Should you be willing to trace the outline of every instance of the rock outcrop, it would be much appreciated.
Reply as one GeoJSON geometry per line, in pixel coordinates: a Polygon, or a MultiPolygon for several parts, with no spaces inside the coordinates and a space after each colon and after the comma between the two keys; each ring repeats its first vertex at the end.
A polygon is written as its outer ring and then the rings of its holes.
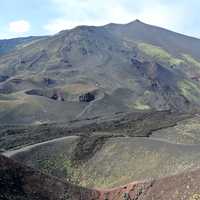
{"type": "Polygon", "coordinates": [[[94,100],[95,100],[95,95],[91,93],[87,93],[79,96],[79,101],[82,102],[90,102],[94,100]]]}

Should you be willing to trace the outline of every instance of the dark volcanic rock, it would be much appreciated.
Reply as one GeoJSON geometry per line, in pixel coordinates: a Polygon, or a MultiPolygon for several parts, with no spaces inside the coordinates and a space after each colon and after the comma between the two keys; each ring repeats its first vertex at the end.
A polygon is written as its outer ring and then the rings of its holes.
{"type": "MultiPolygon", "coordinates": [[[[108,116],[108,118],[98,118],[98,123],[96,118],[87,119],[78,121],[73,121],[68,124],[49,124],[26,126],[1,126],[0,133],[0,148],[8,149],[17,147],[17,146],[33,144],[65,136],[78,135],[83,135],[92,134],[96,132],[109,132],[108,136],[123,135],[134,137],[147,137],[151,135],[152,131],[158,130],[166,127],[170,127],[175,126],[177,122],[190,117],[190,115],[186,115],[177,113],[172,113],[169,111],[164,111],[160,112],[140,113],[120,113],[112,116],[108,116]]],[[[99,141],[94,138],[94,142],[99,141]]]]}
{"type": "Polygon", "coordinates": [[[43,80],[45,85],[48,86],[55,85],[56,83],[56,81],[50,78],[44,78],[43,80]]]}
{"type": "Polygon", "coordinates": [[[84,94],[80,96],[79,97],[79,101],[82,102],[90,102],[94,100],[95,100],[95,95],[91,93],[87,93],[85,94],[84,94]]]}
{"type": "Polygon", "coordinates": [[[0,75],[0,82],[3,82],[9,78],[9,76],[4,75],[0,75]]]}
{"type": "Polygon", "coordinates": [[[64,96],[62,92],[55,91],[51,97],[51,99],[61,101],[65,101],[64,96]]]}
{"type": "Polygon", "coordinates": [[[27,95],[31,95],[44,96],[42,91],[37,89],[33,89],[25,92],[27,95]]]}

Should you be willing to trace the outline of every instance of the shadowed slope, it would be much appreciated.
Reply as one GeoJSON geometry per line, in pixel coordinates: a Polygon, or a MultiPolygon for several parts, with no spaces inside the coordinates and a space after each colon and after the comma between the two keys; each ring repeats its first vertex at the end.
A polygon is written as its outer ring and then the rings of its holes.
{"type": "Polygon", "coordinates": [[[197,200],[200,196],[199,190],[200,184],[200,171],[189,172],[174,176],[154,181],[144,182],[134,182],[117,188],[101,190],[92,190],[79,187],[64,182],[60,180],[50,176],[41,173],[28,167],[22,165],[0,155],[0,198],[6,200],[67,200],[119,200],[124,199],[151,200],[164,200],[169,199],[174,200],[178,199],[187,200],[197,200]]]}
{"type": "Polygon", "coordinates": [[[5,200],[64,200],[76,200],[83,199],[87,200],[98,199],[99,194],[97,192],[79,187],[62,181],[53,177],[40,173],[40,172],[19,164],[0,155],[0,199],[5,200]]]}

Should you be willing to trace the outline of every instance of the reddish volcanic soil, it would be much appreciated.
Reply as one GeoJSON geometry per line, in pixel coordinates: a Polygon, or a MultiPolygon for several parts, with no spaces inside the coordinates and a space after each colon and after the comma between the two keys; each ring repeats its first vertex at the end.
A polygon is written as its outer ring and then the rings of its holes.
{"type": "Polygon", "coordinates": [[[100,193],[99,200],[106,200],[104,199],[110,200],[127,199],[127,200],[132,199],[137,199],[140,195],[142,193],[146,191],[152,184],[152,183],[133,182],[126,185],[119,187],[111,189],[100,190],[96,190],[100,193]]]}
{"type": "Polygon", "coordinates": [[[200,200],[200,170],[196,170],[198,171],[188,172],[182,173],[182,174],[164,178],[159,180],[148,182],[140,183],[134,182],[122,187],[117,188],[109,190],[101,190],[99,200],[106,200],[104,199],[111,200],[200,200]]]}

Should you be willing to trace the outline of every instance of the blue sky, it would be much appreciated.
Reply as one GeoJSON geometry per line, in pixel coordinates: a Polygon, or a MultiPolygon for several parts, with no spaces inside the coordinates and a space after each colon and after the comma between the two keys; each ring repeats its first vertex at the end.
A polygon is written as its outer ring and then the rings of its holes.
{"type": "Polygon", "coordinates": [[[0,0],[0,39],[34,35],[41,35],[54,34],[63,29],[69,29],[79,25],[103,25],[111,22],[120,23],[127,23],[136,19],[139,19],[144,22],[173,30],[182,33],[200,38],[200,0],[0,0]]]}

